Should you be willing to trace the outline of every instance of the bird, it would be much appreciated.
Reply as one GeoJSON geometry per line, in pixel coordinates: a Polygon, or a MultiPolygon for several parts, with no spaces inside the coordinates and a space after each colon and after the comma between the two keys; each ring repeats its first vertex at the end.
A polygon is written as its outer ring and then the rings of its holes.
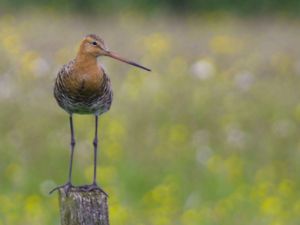
{"type": "Polygon", "coordinates": [[[93,174],[93,180],[92,184],[77,187],[83,191],[91,191],[97,189],[106,194],[97,183],[97,163],[98,141],[98,124],[99,116],[108,111],[111,106],[113,98],[113,92],[110,79],[101,64],[99,64],[97,59],[101,56],[106,56],[148,71],[152,71],[150,69],[134,62],[126,59],[111,51],[107,48],[102,38],[95,34],[87,34],[81,41],[75,58],[71,60],[60,69],[54,83],[54,96],[58,105],[69,114],[69,120],[71,137],[70,144],[70,153],[68,179],[65,184],[55,187],[50,193],[62,188],[67,192],[73,187],[75,187],[72,182],[72,174],[73,158],[75,146],[75,138],[73,120],[73,114],[92,114],[95,118],[95,130],[93,142],[94,157],[93,174]]]}

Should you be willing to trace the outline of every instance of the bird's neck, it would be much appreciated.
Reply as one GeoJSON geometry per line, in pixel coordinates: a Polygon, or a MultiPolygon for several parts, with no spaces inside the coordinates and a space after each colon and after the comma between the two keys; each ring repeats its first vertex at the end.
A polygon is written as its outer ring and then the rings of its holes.
{"type": "Polygon", "coordinates": [[[75,63],[74,67],[75,66],[76,71],[83,73],[97,72],[99,71],[99,67],[97,62],[97,58],[96,57],[89,54],[83,54],[79,52],[76,57],[75,63]]]}

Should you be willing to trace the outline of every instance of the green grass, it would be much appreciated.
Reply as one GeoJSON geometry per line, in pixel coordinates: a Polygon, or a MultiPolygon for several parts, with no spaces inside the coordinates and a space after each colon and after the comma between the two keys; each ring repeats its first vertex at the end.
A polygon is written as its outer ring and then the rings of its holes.
{"type": "MultiPolygon", "coordinates": [[[[148,73],[110,59],[101,59],[113,82],[114,98],[112,109],[100,118],[100,148],[99,183],[108,192],[112,225],[132,224],[141,225],[238,225],[242,224],[271,225],[293,225],[298,223],[300,212],[299,190],[300,158],[299,126],[300,120],[299,88],[300,74],[299,21],[260,18],[243,20],[236,18],[195,17],[182,19],[167,17],[148,18],[128,12],[118,16],[86,18],[75,15],[60,16],[51,14],[7,15],[0,16],[0,172],[0,225],[48,225],[59,224],[58,200],[55,194],[49,197],[48,192],[53,186],[66,182],[69,153],[69,127],[67,114],[58,107],[52,95],[53,82],[59,67],[73,57],[80,39],[87,33],[96,33],[103,37],[110,49],[151,68],[153,72],[148,73]]],[[[77,142],[74,163],[74,184],[90,183],[92,178],[92,142],[94,127],[92,116],[75,116],[75,130],[77,142]]]]}

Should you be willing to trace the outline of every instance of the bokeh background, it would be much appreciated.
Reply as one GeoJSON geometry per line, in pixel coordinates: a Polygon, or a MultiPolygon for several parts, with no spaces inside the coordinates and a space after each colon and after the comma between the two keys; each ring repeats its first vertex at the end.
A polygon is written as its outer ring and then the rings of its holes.
{"type": "MultiPolygon", "coordinates": [[[[112,80],[115,96],[111,110],[100,118],[100,152],[98,174],[98,181],[109,194],[111,225],[297,225],[300,221],[300,90],[300,53],[299,40],[300,34],[299,1],[255,0],[235,1],[231,0],[209,1],[192,0],[184,1],[173,0],[155,1],[144,0],[110,1],[74,1],[0,0],[0,9],[0,225],[60,225],[57,194],[48,195],[50,189],[66,181],[69,156],[69,132],[68,115],[56,105],[52,92],[55,76],[60,67],[74,57],[80,40],[86,33],[98,33],[110,48],[153,69],[151,73],[105,58],[100,58],[112,80]]],[[[94,118],[90,116],[75,116],[75,130],[77,142],[74,163],[74,181],[76,185],[90,183],[92,179],[92,170],[94,118]]]]}

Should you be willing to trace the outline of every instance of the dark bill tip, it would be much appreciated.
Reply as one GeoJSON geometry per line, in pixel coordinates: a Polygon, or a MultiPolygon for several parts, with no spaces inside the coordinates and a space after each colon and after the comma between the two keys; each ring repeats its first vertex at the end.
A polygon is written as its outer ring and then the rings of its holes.
{"type": "Polygon", "coordinates": [[[152,70],[148,68],[136,63],[123,58],[123,57],[118,56],[117,54],[109,51],[107,51],[106,54],[106,56],[108,56],[118,60],[126,63],[137,67],[147,71],[151,71],[152,70]]]}
{"type": "Polygon", "coordinates": [[[138,67],[147,71],[151,72],[151,69],[145,67],[134,62],[128,61],[128,64],[138,67]]]}

